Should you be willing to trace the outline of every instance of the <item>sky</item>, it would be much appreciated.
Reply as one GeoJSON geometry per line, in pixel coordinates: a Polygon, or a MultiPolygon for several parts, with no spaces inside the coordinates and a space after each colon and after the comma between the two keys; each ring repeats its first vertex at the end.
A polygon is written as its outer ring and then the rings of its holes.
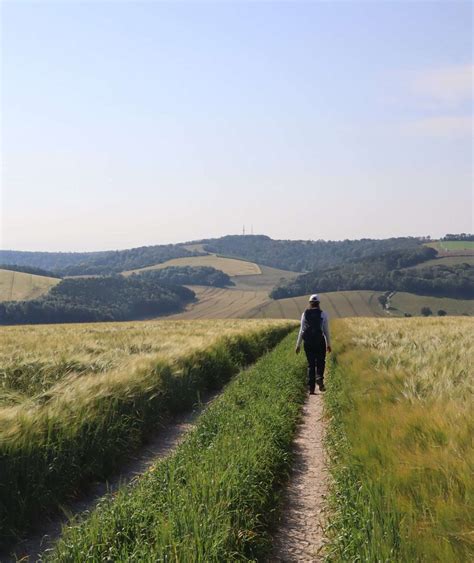
{"type": "Polygon", "coordinates": [[[188,241],[247,231],[282,239],[348,239],[431,235],[473,231],[472,58],[473,3],[453,1],[213,1],[44,1],[3,0],[1,7],[1,152],[0,247],[4,249],[62,251],[99,250],[188,241]]]}

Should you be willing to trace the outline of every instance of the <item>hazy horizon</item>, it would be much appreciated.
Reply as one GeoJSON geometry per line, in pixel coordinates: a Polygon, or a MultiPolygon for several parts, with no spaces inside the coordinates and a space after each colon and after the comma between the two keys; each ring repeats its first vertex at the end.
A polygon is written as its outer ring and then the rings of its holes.
{"type": "Polygon", "coordinates": [[[1,131],[2,152],[0,249],[41,251],[95,251],[190,241],[241,233],[243,226],[276,239],[333,240],[421,236],[473,231],[472,60],[473,6],[471,2],[151,2],[2,2],[2,46],[1,131]]]}

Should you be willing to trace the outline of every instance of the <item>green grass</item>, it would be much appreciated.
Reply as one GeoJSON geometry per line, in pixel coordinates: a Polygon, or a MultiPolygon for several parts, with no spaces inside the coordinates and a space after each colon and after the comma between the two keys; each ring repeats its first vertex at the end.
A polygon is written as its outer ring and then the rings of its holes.
{"type": "Polygon", "coordinates": [[[128,370],[78,378],[52,393],[43,395],[41,401],[30,401],[0,409],[0,538],[4,546],[47,510],[58,506],[83,483],[93,478],[106,476],[140,445],[152,429],[164,424],[171,414],[191,408],[201,393],[219,388],[238,372],[240,368],[251,363],[278,343],[294,325],[280,323],[251,331],[220,338],[205,348],[196,349],[170,362],[156,357],[142,360],[128,370]]]}
{"type": "Polygon", "coordinates": [[[278,503],[280,485],[287,477],[291,459],[291,445],[305,393],[303,361],[294,357],[294,337],[293,333],[272,352],[257,362],[253,367],[239,375],[201,417],[196,428],[172,456],[158,463],[132,487],[125,488],[114,498],[107,499],[82,524],[68,528],[47,561],[181,561],[214,562],[242,560],[262,561],[270,545],[268,530],[278,503]]]}
{"type": "Polygon", "coordinates": [[[439,244],[443,249],[448,250],[474,250],[474,241],[440,241],[439,244]]]}
{"type": "Polygon", "coordinates": [[[468,300],[439,297],[417,295],[405,292],[396,292],[392,297],[390,301],[391,306],[396,310],[391,313],[403,315],[404,313],[408,313],[414,316],[421,316],[421,307],[429,307],[436,317],[438,310],[444,310],[449,315],[474,315],[474,300],[468,300]]]}
{"type": "Polygon", "coordinates": [[[327,436],[333,481],[330,499],[332,513],[328,532],[331,540],[328,556],[329,561],[460,563],[474,560],[473,530],[474,526],[472,468],[474,464],[472,441],[474,426],[472,414],[473,394],[472,362],[474,325],[471,319],[370,319],[337,321],[334,332],[335,353],[326,398],[326,405],[330,420],[327,436]]]}

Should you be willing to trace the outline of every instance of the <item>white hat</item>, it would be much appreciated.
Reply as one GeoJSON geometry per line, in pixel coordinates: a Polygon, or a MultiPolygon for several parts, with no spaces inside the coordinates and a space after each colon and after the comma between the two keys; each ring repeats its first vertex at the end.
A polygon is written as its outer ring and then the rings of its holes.
{"type": "Polygon", "coordinates": [[[319,295],[317,294],[312,294],[309,299],[309,302],[320,302],[319,295]]]}

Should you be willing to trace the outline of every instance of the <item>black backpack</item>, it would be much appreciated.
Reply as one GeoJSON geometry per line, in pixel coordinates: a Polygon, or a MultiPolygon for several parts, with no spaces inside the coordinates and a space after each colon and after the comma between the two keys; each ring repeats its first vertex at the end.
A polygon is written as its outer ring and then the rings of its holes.
{"type": "Polygon", "coordinates": [[[306,322],[306,327],[303,331],[302,336],[304,343],[313,342],[322,338],[323,337],[322,326],[322,310],[318,308],[312,309],[307,309],[304,314],[304,318],[306,322]]]}

